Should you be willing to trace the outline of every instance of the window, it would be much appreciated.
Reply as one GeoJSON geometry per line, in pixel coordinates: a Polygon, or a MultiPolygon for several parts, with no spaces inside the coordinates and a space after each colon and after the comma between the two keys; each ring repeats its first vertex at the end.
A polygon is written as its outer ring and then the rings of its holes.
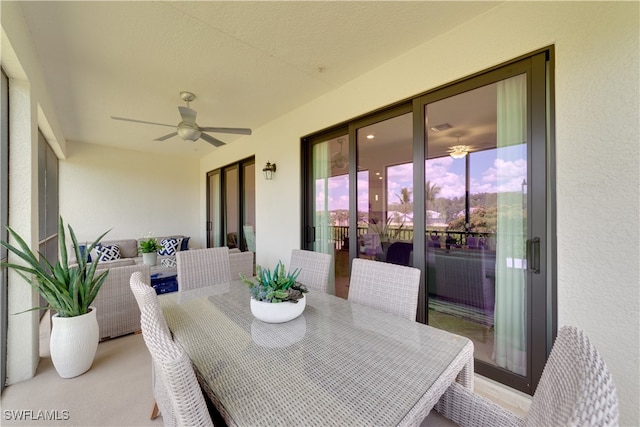
{"type": "Polygon", "coordinates": [[[50,263],[54,264],[58,258],[58,160],[56,155],[45,139],[44,135],[39,130],[38,135],[38,164],[39,172],[38,176],[39,180],[38,186],[39,208],[39,250],[46,258],[50,263]]]}
{"type": "MultiPolygon", "coordinates": [[[[9,175],[8,162],[9,146],[8,142],[9,138],[8,132],[9,116],[9,101],[8,78],[2,69],[1,75],[0,106],[0,220],[0,224],[8,224],[8,203],[9,199],[8,194],[8,185],[9,175]]],[[[0,393],[3,389],[6,381],[6,348],[8,317],[7,308],[8,304],[7,271],[5,267],[0,267],[0,393]]],[[[0,247],[0,262],[7,262],[8,253],[6,249],[0,247]]],[[[7,229],[3,226],[0,230],[0,240],[6,241],[8,237],[7,229]]]]}
{"type": "Polygon", "coordinates": [[[348,291],[339,294],[338,281],[348,279],[348,267],[353,258],[362,257],[419,268],[423,273],[416,320],[471,338],[475,345],[475,368],[478,373],[533,395],[548,354],[555,330],[554,244],[548,237],[554,220],[549,165],[553,165],[548,139],[550,51],[543,51],[417,96],[409,100],[302,139],[304,180],[304,248],[334,254],[336,295],[347,297],[348,291]],[[338,171],[333,158],[339,149],[348,155],[349,168],[338,171]],[[342,213],[335,200],[342,200],[350,206],[342,213]],[[323,230],[340,228],[339,238],[323,230]]]}

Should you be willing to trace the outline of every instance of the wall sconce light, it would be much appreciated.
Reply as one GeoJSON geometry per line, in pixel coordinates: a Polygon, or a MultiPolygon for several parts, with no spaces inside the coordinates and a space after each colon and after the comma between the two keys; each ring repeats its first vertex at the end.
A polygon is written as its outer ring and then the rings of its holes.
{"type": "Polygon", "coordinates": [[[272,180],[273,176],[273,175],[276,171],[276,164],[271,164],[268,160],[265,166],[262,171],[266,180],[272,180]]]}

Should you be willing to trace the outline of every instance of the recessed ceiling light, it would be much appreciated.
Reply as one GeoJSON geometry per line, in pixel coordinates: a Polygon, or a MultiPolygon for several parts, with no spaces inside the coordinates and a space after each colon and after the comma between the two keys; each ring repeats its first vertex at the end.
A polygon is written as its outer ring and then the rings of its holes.
{"type": "Polygon", "coordinates": [[[368,139],[373,139],[376,137],[372,134],[370,134],[365,137],[368,139]]]}

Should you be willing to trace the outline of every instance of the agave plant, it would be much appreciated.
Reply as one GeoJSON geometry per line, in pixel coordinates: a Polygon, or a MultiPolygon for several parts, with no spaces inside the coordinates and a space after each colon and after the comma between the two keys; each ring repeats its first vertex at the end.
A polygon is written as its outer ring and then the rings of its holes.
{"type": "Polygon", "coordinates": [[[27,311],[53,308],[60,317],[72,317],[85,314],[89,311],[89,307],[97,295],[108,274],[107,268],[96,276],[97,260],[91,264],[87,262],[88,254],[108,232],[104,233],[93,242],[85,251],[81,251],[75,234],[71,226],[67,226],[73,245],[77,264],[69,268],[66,241],[66,236],[63,221],[60,216],[58,223],[59,250],[60,256],[58,261],[53,265],[39,252],[40,257],[35,255],[24,240],[11,228],[7,227],[10,237],[16,241],[17,247],[0,240],[0,245],[21,258],[27,264],[2,263],[2,265],[15,270],[28,283],[47,301],[49,307],[35,307],[27,311]]]}
{"type": "Polygon", "coordinates": [[[284,264],[279,260],[273,272],[260,266],[256,266],[256,273],[255,282],[244,275],[240,274],[242,281],[250,287],[251,294],[254,300],[275,303],[289,301],[296,304],[308,290],[302,283],[295,282],[301,270],[297,269],[292,272],[286,272],[284,264]]]}

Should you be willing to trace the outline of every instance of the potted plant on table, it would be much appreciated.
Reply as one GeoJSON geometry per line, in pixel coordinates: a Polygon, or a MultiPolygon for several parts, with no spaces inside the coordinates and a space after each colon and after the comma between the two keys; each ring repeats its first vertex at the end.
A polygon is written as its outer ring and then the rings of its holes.
{"type": "Polygon", "coordinates": [[[140,242],[139,252],[142,253],[143,263],[154,267],[157,263],[157,252],[163,248],[158,242],[156,238],[150,233],[140,242]]]}
{"type": "Polygon", "coordinates": [[[7,227],[10,239],[15,241],[15,246],[2,240],[0,244],[25,262],[21,264],[3,262],[3,266],[13,269],[42,296],[47,303],[48,307],[36,307],[29,310],[51,309],[56,312],[52,317],[52,327],[50,341],[51,359],[58,374],[64,378],[75,377],[87,371],[91,366],[96,352],[99,339],[99,333],[95,307],[91,306],[108,274],[108,269],[96,274],[98,261],[88,263],[89,253],[108,232],[105,232],[83,251],[78,243],[76,236],[71,226],[67,226],[72,242],[72,246],[78,264],[69,268],[65,229],[61,216],[58,222],[59,258],[53,266],[44,256],[34,254],[24,240],[11,228],[7,227]]]}
{"type": "Polygon", "coordinates": [[[303,312],[306,304],[304,293],[308,292],[307,287],[296,281],[300,271],[286,272],[284,264],[279,260],[273,272],[260,266],[256,266],[256,276],[254,281],[241,274],[241,280],[249,286],[251,293],[251,299],[250,303],[252,314],[258,319],[268,323],[282,323],[296,318],[303,312]]]}

